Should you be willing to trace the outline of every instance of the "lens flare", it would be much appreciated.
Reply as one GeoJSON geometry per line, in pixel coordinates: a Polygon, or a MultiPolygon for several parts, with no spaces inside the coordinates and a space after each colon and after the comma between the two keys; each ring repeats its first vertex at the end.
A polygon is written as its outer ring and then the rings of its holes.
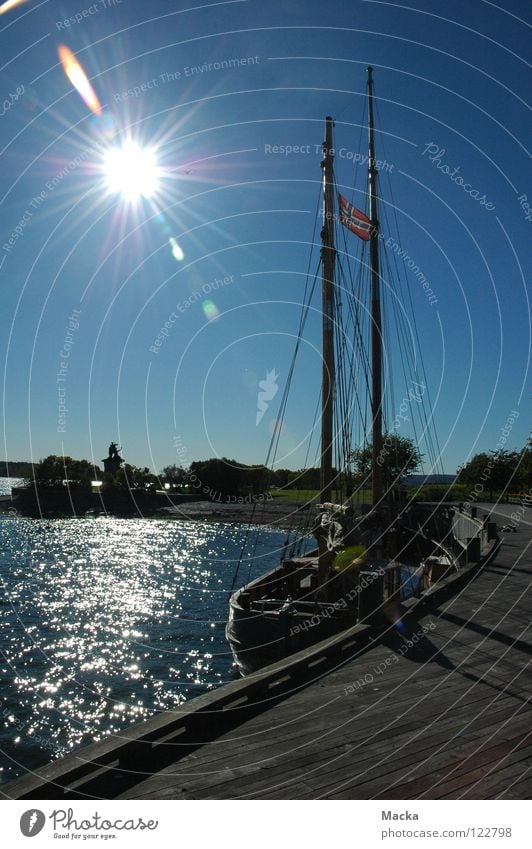
{"type": "Polygon", "coordinates": [[[202,303],[202,309],[204,314],[208,321],[211,321],[217,318],[220,314],[219,310],[215,304],[212,300],[204,300],[202,303]]]}
{"type": "Polygon", "coordinates": [[[23,99],[22,102],[23,108],[27,111],[31,112],[39,106],[39,97],[36,91],[33,87],[29,86],[25,86],[23,99]]]}
{"type": "Polygon", "coordinates": [[[183,251],[174,237],[170,237],[169,241],[171,248],[173,257],[179,262],[183,260],[185,255],[183,251]]]}
{"type": "Polygon", "coordinates": [[[87,106],[94,114],[99,115],[102,113],[102,108],[96,94],[83,69],[73,53],[66,45],[59,45],[58,50],[58,54],[64,71],[70,82],[78,92],[87,106]]]}
{"type": "Polygon", "coordinates": [[[101,139],[108,141],[112,140],[117,135],[117,124],[115,118],[109,113],[101,113],[103,114],[91,116],[89,120],[92,129],[95,135],[101,139]]]}
{"type": "Polygon", "coordinates": [[[284,422],[280,419],[272,419],[268,424],[268,429],[271,434],[276,436],[282,434],[286,434],[286,426],[284,422]]]}
{"type": "Polygon", "coordinates": [[[14,8],[27,2],[30,0],[6,0],[0,7],[0,15],[6,13],[10,11],[14,8]]]}

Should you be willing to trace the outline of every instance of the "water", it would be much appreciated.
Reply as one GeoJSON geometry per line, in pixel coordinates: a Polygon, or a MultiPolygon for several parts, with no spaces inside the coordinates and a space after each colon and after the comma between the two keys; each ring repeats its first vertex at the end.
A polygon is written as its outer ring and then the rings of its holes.
{"type": "MultiPolygon", "coordinates": [[[[3,582],[0,603],[1,692],[0,717],[0,781],[5,781],[162,710],[169,709],[235,677],[232,659],[224,634],[228,596],[245,533],[244,526],[183,521],[101,518],[38,520],[0,514],[0,576],[3,582]]],[[[240,571],[238,585],[276,565],[286,535],[264,528],[250,536],[259,540],[251,568],[240,571]]]]}
{"type": "Polygon", "coordinates": [[[12,478],[0,477],[0,496],[6,495],[10,495],[12,487],[16,487],[24,485],[24,479],[20,478],[12,478]]]}

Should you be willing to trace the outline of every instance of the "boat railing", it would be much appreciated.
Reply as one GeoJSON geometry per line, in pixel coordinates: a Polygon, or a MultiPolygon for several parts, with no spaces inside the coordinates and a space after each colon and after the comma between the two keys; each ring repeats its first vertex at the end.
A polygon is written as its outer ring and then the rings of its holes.
{"type": "Polygon", "coordinates": [[[317,579],[316,567],[305,563],[300,564],[295,561],[285,561],[280,575],[279,568],[274,569],[267,573],[258,580],[247,585],[245,592],[240,592],[240,601],[243,607],[251,604],[256,608],[256,603],[269,599],[274,599],[285,598],[301,597],[301,593],[310,595],[315,591],[317,579]]]}
{"type": "Polygon", "coordinates": [[[462,565],[471,562],[479,562],[482,558],[485,551],[490,547],[490,543],[498,540],[496,523],[490,520],[489,514],[485,514],[482,519],[478,518],[476,508],[472,508],[471,513],[466,513],[462,510],[455,510],[452,520],[452,532],[453,540],[460,550],[460,558],[462,565]]]}
{"type": "Polygon", "coordinates": [[[295,599],[286,603],[285,609],[279,607],[279,599],[260,599],[253,603],[253,612],[268,613],[268,612],[293,615],[297,614],[306,615],[330,615],[331,610],[335,608],[340,608],[340,605],[334,602],[322,602],[318,600],[306,600],[295,599]]]}

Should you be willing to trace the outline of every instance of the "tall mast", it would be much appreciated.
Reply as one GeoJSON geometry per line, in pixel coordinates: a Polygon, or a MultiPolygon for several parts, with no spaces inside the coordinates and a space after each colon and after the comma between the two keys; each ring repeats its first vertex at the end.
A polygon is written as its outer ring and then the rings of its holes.
{"type": "Polygon", "coordinates": [[[333,121],[332,117],[327,117],[325,127],[325,140],[323,144],[322,176],[323,194],[323,225],[321,233],[322,245],[321,251],[322,267],[322,355],[323,359],[322,378],[322,423],[321,446],[320,490],[321,503],[330,500],[332,486],[333,466],[333,402],[335,361],[334,360],[334,283],[335,263],[334,230],[333,141],[332,137],[333,121]]]}
{"type": "Polygon", "coordinates": [[[376,189],[376,177],[377,173],[374,142],[373,89],[372,67],[368,67],[368,121],[369,143],[368,163],[369,179],[369,215],[372,226],[370,245],[371,287],[371,312],[372,322],[371,329],[372,393],[372,477],[373,505],[379,503],[383,496],[383,485],[382,468],[380,462],[382,447],[382,331],[380,293],[378,223],[376,189]]]}

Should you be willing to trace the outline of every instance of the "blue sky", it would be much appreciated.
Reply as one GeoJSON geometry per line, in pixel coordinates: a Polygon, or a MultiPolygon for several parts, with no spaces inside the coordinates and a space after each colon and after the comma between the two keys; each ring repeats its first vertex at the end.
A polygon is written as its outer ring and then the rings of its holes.
{"type": "MultiPolygon", "coordinates": [[[[398,217],[400,245],[430,281],[439,303],[431,305],[412,273],[408,277],[428,375],[444,469],[450,473],[472,453],[496,447],[511,411],[518,411],[505,445],[511,449],[523,446],[530,425],[530,314],[527,290],[532,229],[530,174],[530,6],[524,2],[412,0],[412,4],[332,0],[326,4],[314,2],[211,2],[28,2],[0,18],[3,70],[0,273],[4,452],[7,459],[38,459],[52,452],[101,460],[111,439],[119,440],[128,461],[158,469],[166,464],[222,455],[248,462],[263,462],[281,391],[256,426],[258,384],[274,369],[281,387],[286,377],[297,327],[318,197],[323,118],[335,117],[336,179],[361,207],[362,169],[355,176],[352,158],[367,151],[363,129],[366,65],[373,65],[379,121],[377,156],[394,166],[382,178],[398,217]],[[105,190],[101,165],[106,151],[127,136],[155,149],[161,173],[159,194],[134,206],[105,190]],[[58,65],[57,46],[64,43],[77,54],[104,108],[101,119],[91,114],[58,65]],[[184,256],[177,262],[167,240],[175,237],[184,256]],[[453,172],[477,193],[475,198],[452,177],[453,172]],[[301,149],[288,155],[276,148],[287,145],[301,149]]],[[[281,440],[282,466],[302,466],[318,393],[319,325],[311,320],[281,440]]]]}

